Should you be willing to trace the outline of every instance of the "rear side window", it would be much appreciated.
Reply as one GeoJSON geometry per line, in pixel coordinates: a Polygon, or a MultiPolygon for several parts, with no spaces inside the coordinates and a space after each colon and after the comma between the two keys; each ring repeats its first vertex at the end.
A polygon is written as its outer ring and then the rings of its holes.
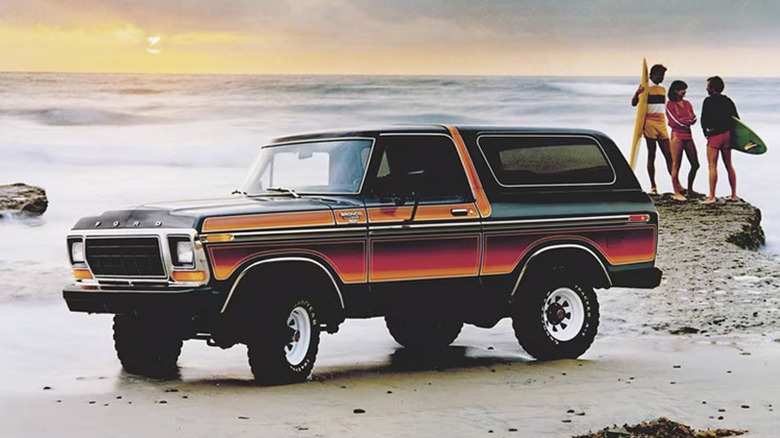
{"type": "Polygon", "coordinates": [[[481,136],[477,142],[496,179],[502,186],[593,185],[610,184],[615,181],[615,173],[601,147],[594,138],[583,136],[555,137],[533,136],[481,136]]]}

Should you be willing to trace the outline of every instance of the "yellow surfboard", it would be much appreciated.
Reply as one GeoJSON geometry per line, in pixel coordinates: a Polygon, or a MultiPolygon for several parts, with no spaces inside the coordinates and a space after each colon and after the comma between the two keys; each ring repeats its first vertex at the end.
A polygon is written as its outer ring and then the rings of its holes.
{"type": "Polygon", "coordinates": [[[633,138],[631,143],[632,147],[629,161],[632,169],[635,167],[639,149],[639,143],[642,137],[647,107],[648,91],[648,71],[646,59],[643,58],[642,73],[640,83],[644,90],[639,97],[639,101],[637,105],[637,110],[633,138]]]}

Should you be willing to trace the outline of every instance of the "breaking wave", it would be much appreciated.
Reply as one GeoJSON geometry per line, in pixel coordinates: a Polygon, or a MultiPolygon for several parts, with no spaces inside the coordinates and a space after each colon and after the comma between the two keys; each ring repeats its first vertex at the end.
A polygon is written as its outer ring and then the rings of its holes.
{"type": "Polygon", "coordinates": [[[25,111],[18,113],[19,116],[29,119],[41,124],[51,126],[89,126],[96,125],[109,126],[113,125],[117,126],[136,125],[157,123],[161,123],[160,118],[147,116],[131,114],[94,108],[64,108],[48,108],[25,111]]]}

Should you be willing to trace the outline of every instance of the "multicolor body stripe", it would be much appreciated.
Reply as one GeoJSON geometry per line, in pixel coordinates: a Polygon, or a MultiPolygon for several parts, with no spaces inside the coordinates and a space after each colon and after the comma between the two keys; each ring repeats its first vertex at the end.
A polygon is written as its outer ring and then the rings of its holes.
{"type": "Polygon", "coordinates": [[[412,218],[414,207],[409,205],[259,214],[208,218],[203,223],[202,234],[216,280],[227,280],[258,260],[294,255],[314,258],[327,265],[342,284],[360,284],[431,279],[507,275],[517,272],[523,261],[547,245],[564,241],[587,248],[602,258],[603,263],[614,266],[654,262],[658,228],[647,219],[636,224],[625,214],[603,217],[570,217],[563,219],[502,221],[492,218],[494,212],[461,133],[453,126],[445,126],[456,149],[475,200],[471,203],[419,205],[412,218]]]}

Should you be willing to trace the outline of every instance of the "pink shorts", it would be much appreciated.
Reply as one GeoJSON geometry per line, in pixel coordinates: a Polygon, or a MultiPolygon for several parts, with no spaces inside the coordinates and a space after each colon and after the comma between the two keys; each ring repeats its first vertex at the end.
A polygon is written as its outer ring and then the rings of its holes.
{"type": "Polygon", "coordinates": [[[731,148],[730,139],[731,135],[730,131],[726,131],[726,132],[712,136],[707,138],[707,147],[720,150],[729,149],[731,148]]]}

